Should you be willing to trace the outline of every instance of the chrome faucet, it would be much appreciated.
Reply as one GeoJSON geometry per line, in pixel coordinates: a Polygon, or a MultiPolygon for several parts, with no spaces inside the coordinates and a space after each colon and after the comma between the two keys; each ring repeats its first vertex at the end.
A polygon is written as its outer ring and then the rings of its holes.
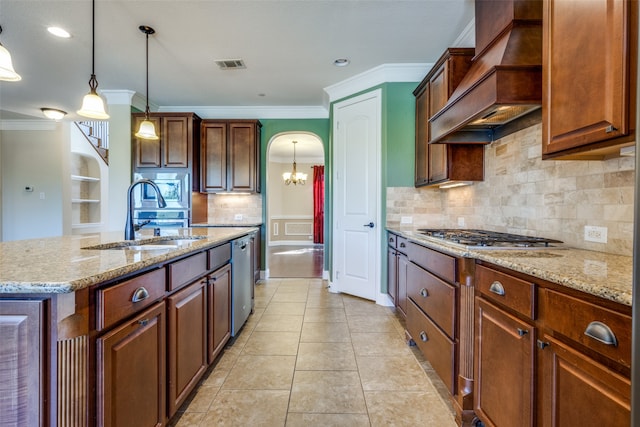
{"type": "Polygon", "coordinates": [[[145,222],[140,225],[134,226],[133,219],[133,207],[134,203],[133,196],[133,188],[140,184],[151,185],[155,190],[157,197],[157,203],[159,208],[166,208],[166,203],[156,183],[149,179],[145,178],[136,181],[131,184],[128,189],[128,193],[127,216],[125,230],[125,240],[135,240],[135,231],[149,222],[145,222]]]}

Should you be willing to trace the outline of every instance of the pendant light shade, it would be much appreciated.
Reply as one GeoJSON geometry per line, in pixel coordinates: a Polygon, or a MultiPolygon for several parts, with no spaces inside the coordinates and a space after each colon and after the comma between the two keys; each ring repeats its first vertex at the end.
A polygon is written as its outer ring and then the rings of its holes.
{"type": "Polygon", "coordinates": [[[294,151],[292,172],[287,172],[283,173],[283,180],[286,185],[292,184],[297,185],[297,184],[304,185],[307,179],[307,174],[297,172],[295,152],[296,152],[295,146],[296,148],[297,141],[292,141],[294,147],[294,151]]]}
{"type": "Polygon", "coordinates": [[[140,26],[138,29],[146,35],[146,97],[145,120],[141,121],[138,131],[134,134],[138,138],[150,140],[158,140],[159,138],[156,132],[154,123],[148,119],[150,114],[148,93],[149,93],[148,85],[149,57],[148,51],[149,39],[149,35],[155,33],[154,29],[148,26],[140,26]]]}
{"type": "Polygon", "coordinates": [[[98,84],[95,73],[95,0],[93,0],[92,3],[92,73],[89,82],[90,91],[83,99],[82,107],[76,113],[84,117],[101,120],[109,119],[109,116],[105,110],[104,100],[97,94],[97,88],[98,84]]]}
{"type": "MultiPolygon", "coordinates": [[[[8,50],[0,43],[0,80],[5,81],[21,81],[21,76],[16,73],[13,67],[11,56],[8,50]]],[[[0,35],[2,32],[2,28],[0,25],[0,35]]]]}

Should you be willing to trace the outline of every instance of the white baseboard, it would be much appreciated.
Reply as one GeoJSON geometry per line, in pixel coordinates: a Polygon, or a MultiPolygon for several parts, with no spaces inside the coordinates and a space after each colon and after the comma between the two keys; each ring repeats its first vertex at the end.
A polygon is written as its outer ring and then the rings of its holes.
{"type": "Polygon", "coordinates": [[[269,241],[268,247],[275,246],[286,246],[284,245],[293,246],[315,246],[316,244],[311,241],[288,240],[287,240],[281,240],[277,241],[269,241]]]}
{"type": "Polygon", "coordinates": [[[376,300],[376,304],[383,306],[390,307],[391,307],[395,306],[394,302],[388,294],[379,293],[376,300]]]}

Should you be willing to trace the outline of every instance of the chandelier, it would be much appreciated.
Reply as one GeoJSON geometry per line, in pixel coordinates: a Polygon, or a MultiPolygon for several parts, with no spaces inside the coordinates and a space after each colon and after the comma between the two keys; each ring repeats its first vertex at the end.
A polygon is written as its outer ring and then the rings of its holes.
{"type": "Polygon", "coordinates": [[[295,185],[299,184],[302,185],[306,184],[307,174],[297,172],[296,167],[296,157],[295,157],[297,141],[292,141],[294,149],[293,152],[293,165],[292,172],[285,172],[283,175],[284,184],[288,185],[292,183],[295,185]]]}

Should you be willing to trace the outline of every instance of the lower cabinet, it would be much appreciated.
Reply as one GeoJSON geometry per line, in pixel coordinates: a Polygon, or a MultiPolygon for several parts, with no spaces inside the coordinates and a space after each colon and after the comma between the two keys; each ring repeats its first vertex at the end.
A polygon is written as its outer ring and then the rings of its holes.
{"type": "Polygon", "coordinates": [[[213,362],[231,336],[231,309],[230,305],[231,285],[231,266],[228,264],[209,275],[207,287],[208,327],[208,341],[207,352],[208,364],[213,362]]]}
{"type": "Polygon", "coordinates": [[[548,335],[544,335],[541,340],[539,359],[542,363],[541,376],[542,381],[540,393],[542,413],[542,426],[578,427],[587,426],[630,426],[630,380],[613,371],[548,335]]]}
{"type": "Polygon", "coordinates": [[[173,416],[195,386],[208,366],[207,359],[207,300],[206,291],[207,279],[203,278],[172,295],[167,298],[168,324],[168,403],[169,417],[173,416]]]}
{"type": "Polygon", "coordinates": [[[399,311],[402,317],[406,319],[407,305],[407,273],[408,259],[406,253],[407,243],[407,239],[392,233],[388,233],[387,279],[388,293],[395,306],[399,311]]]}
{"type": "Polygon", "coordinates": [[[477,314],[477,347],[475,353],[477,362],[475,382],[475,413],[485,421],[486,426],[504,426],[533,425],[533,403],[535,331],[531,325],[478,297],[476,306],[477,314]]]}
{"type": "Polygon", "coordinates": [[[138,427],[161,426],[166,423],[166,367],[165,358],[166,350],[165,339],[166,335],[165,302],[160,301],[128,321],[97,339],[97,426],[138,427]]]}

